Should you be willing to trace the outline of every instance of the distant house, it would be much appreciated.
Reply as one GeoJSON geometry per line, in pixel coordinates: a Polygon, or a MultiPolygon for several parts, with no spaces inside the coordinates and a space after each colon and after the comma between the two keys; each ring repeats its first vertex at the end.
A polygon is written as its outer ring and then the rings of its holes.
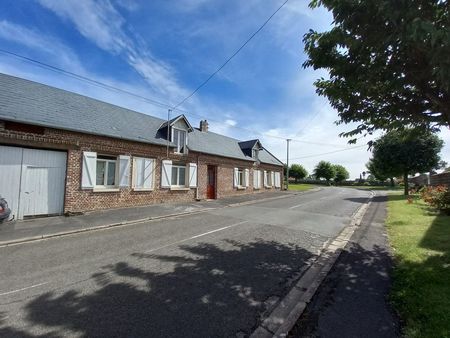
{"type": "Polygon", "coordinates": [[[93,210],[134,206],[171,201],[191,201],[197,199],[213,199],[227,196],[253,193],[281,188],[283,164],[267,150],[263,146],[259,140],[241,141],[209,131],[207,121],[201,121],[199,128],[194,128],[185,116],[181,115],[167,121],[80,95],[16,77],[0,74],[0,195],[6,198],[16,219],[32,216],[83,212],[93,210]]]}

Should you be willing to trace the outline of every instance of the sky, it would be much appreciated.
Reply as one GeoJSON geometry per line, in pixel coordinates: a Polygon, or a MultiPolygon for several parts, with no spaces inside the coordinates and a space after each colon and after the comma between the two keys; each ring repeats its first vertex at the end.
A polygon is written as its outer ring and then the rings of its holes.
{"type": "MultiPolygon", "coordinates": [[[[225,62],[262,24],[285,0],[187,0],[177,1],[97,0],[1,0],[0,5],[0,48],[175,107],[225,62]]],[[[354,145],[347,145],[347,139],[339,137],[340,133],[351,129],[352,125],[334,125],[338,117],[325,98],[317,96],[313,83],[318,78],[327,76],[326,72],[303,68],[302,64],[306,59],[303,49],[302,36],[310,30],[324,31],[330,28],[333,16],[322,8],[311,10],[306,0],[290,0],[264,28],[215,76],[193,96],[178,107],[193,125],[198,125],[201,119],[208,119],[212,131],[242,140],[259,138],[265,148],[286,163],[286,138],[291,138],[289,162],[301,164],[311,173],[318,162],[324,160],[345,166],[353,179],[359,177],[370,157],[366,144],[376,136],[363,137],[354,145]]],[[[0,72],[24,78],[71,91],[161,118],[167,118],[167,108],[123,93],[105,89],[4,54],[0,52],[0,72]]],[[[439,133],[445,144],[441,156],[450,164],[450,132],[448,128],[439,133]]],[[[174,111],[173,116],[181,113],[174,111]]]]}

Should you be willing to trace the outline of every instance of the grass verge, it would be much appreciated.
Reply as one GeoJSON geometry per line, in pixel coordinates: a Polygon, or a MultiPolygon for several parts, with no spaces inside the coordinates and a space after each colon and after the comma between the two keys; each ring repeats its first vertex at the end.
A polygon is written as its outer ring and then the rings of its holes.
{"type": "Polygon", "coordinates": [[[307,184],[291,184],[290,182],[289,186],[289,190],[300,191],[304,191],[312,189],[316,187],[315,185],[307,184]]]}
{"type": "Polygon", "coordinates": [[[391,293],[391,299],[404,324],[404,335],[408,337],[450,337],[450,216],[442,215],[432,210],[421,200],[416,200],[411,204],[407,203],[405,197],[397,194],[389,195],[387,226],[390,242],[394,250],[396,264],[393,275],[393,287],[391,293]]]}
{"type": "Polygon", "coordinates": [[[359,189],[365,189],[377,191],[401,191],[403,190],[403,186],[399,186],[397,185],[393,187],[391,186],[347,186],[349,187],[359,189]]]}

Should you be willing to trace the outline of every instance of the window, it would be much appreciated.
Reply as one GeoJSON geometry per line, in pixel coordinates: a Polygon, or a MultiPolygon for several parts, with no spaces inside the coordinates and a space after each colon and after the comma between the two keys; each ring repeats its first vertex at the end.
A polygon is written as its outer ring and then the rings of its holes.
{"type": "Polygon", "coordinates": [[[253,148],[252,151],[252,157],[257,160],[258,160],[259,154],[259,149],[253,148]]]}
{"type": "Polygon", "coordinates": [[[272,187],[273,182],[272,181],[272,172],[270,171],[266,171],[264,172],[265,176],[265,179],[266,187],[272,187]]]}
{"type": "Polygon", "coordinates": [[[242,169],[238,169],[238,175],[237,173],[238,181],[238,186],[244,186],[244,171],[242,169]]]}
{"type": "Polygon", "coordinates": [[[170,160],[163,160],[161,167],[161,188],[167,188],[177,190],[186,190],[197,187],[197,163],[174,163],[170,160]]]}
{"type": "Polygon", "coordinates": [[[249,169],[235,168],[234,169],[234,187],[238,188],[238,189],[242,188],[243,189],[247,188],[249,185],[249,169]]]}
{"type": "Polygon", "coordinates": [[[117,159],[113,157],[105,156],[98,156],[96,163],[96,186],[105,187],[116,187],[116,171],[117,159]]]}
{"type": "Polygon", "coordinates": [[[185,153],[187,152],[186,145],[187,141],[186,136],[186,131],[178,129],[173,128],[172,131],[172,141],[176,146],[175,152],[178,153],[185,153]]]}
{"type": "Polygon", "coordinates": [[[185,165],[173,164],[172,166],[171,181],[171,185],[177,187],[186,186],[186,167],[185,165]]]}
{"type": "Polygon", "coordinates": [[[138,157],[134,157],[133,162],[133,190],[153,190],[154,174],[154,163],[155,163],[154,159],[144,158],[138,157]]]}

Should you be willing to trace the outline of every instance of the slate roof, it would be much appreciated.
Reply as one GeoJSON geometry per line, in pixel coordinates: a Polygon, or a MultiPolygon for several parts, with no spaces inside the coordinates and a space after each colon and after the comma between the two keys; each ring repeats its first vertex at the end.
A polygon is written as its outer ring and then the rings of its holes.
{"type": "MultiPolygon", "coordinates": [[[[0,119],[19,122],[60,129],[160,145],[168,145],[165,136],[159,128],[168,121],[162,119],[70,92],[27,80],[0,73],[0,119]]],[[[202,132],[196,128],[188,135],[188,148],[193,151],[251,161],[255,161],[250,157],[245,155],[240,146],[238,140],[211,132],[202,132]]],[[[259,154],[259,158],[262,163],[281,165],[283,164],[264,148],[259,154]]],[[[171,142],[169,146],[174,146],[171,142]]]]}

